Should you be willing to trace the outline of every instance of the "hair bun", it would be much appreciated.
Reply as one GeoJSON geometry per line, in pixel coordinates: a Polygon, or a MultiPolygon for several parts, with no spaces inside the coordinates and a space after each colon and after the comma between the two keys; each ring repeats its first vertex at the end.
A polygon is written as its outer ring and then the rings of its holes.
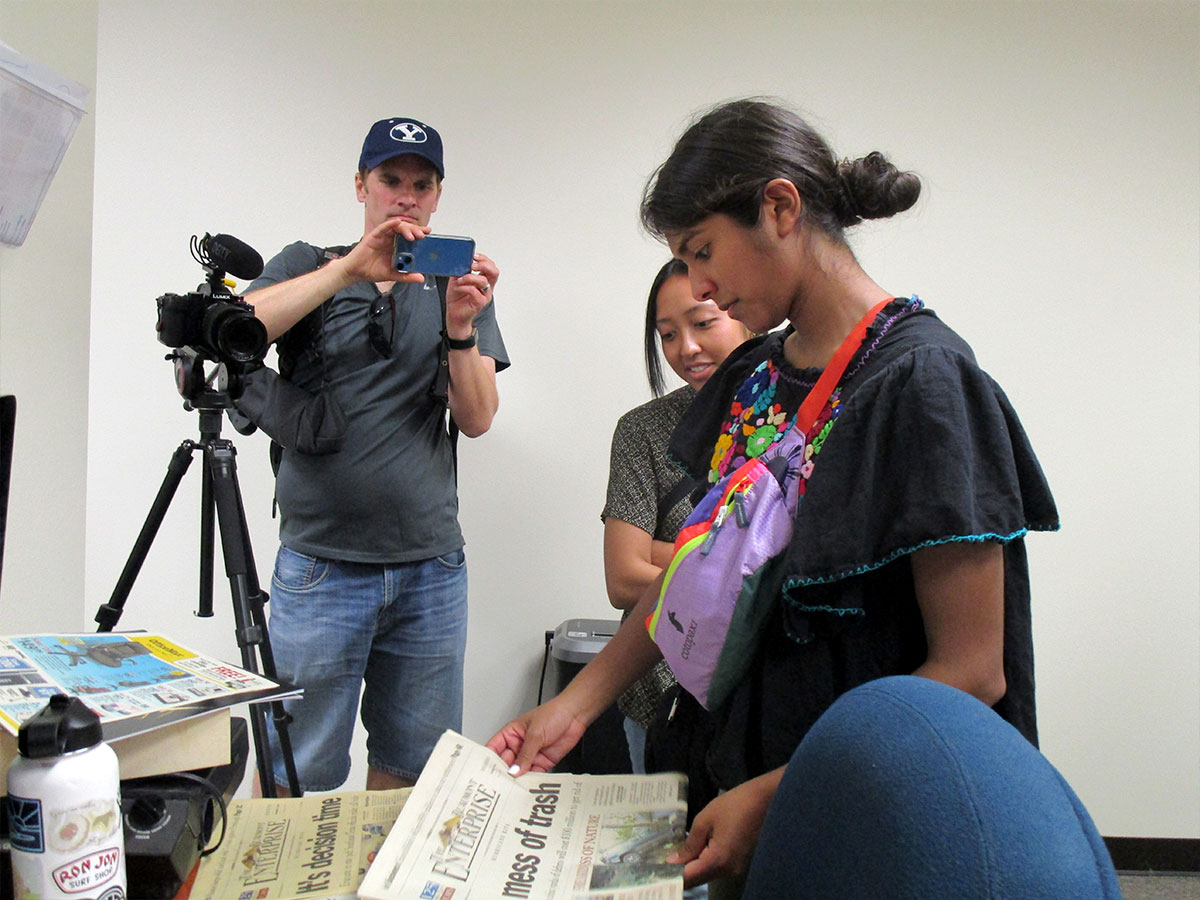
{"type": "Polygon", "coordinates": [[[881,152],[876,151],[856,160],[843,159],[838,166],[838,177],[841,187],[841,196],[835,210],[843,227],[848,227],[864,219],[886,218],[908,209],[914,205],[920,194],[921,184],[919,177],[913,173],[899,171],[881,152]]]}

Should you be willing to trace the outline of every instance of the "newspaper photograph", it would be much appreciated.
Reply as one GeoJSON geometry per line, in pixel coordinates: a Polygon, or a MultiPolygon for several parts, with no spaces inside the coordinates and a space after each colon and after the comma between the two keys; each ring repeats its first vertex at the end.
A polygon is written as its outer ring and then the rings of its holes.
{"type": "Polygon", "coordinates": [[[278,695],[280,686],[275,681],[190,650],[161,635],[142,633],[96,633],[88,634],[43,634],[0,638],[0,727],[15,735],[21,724],[43,708],[52,694],[60,693],[77,696],[107,724],[164,710],[225,705],[266,695],[278,695]]]}
{"type": "Polygon", "coordinates": [[[519,898],[523,900],[677,900],[683,896],[682,866],[665,862],[685,839],[687,779],[681,774],[591,776],[532,772],[516,778],[509,775],[503,761],[487,748],[448,730],[442,737],[358,891],[361,900],[452,900],[519,898]]]}
{"type": "Polygon", "coordinates": [[[298,798],[236,800],[228,807],[228,828],[219,848],[201,860],[188,900],[233,900],[240,897],[256,900],[355,900],[362,879],[411,792],[410,788],[379,791],[357,791],[298,798]]]}

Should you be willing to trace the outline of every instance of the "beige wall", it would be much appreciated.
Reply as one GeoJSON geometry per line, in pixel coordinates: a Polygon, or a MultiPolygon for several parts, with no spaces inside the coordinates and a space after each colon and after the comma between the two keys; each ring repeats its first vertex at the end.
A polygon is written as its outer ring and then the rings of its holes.
{"type": "MultiPolygon", "coordinates": [[[[22,247],[0,246],[0,393],[16,395],[18,406],[13,472],[0,601],[0,619],[5,633],[88,629],[90,618],[83,615],[89,344],[91,309],[92,188],[95,121],[88,107],[22,247]]],[[[0,41],[82,85],[95,87],[97,6],[88,1],[43,3],[0,1],[0,41]]],[[[119,401],[107,413],[118,418],[125,413],[119,401]]]]}

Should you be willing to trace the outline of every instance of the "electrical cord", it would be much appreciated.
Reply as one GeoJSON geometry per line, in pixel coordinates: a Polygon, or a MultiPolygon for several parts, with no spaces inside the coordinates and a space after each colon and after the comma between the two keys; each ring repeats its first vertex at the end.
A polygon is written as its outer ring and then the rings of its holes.
{"type": "Polygon", "coordinates": [[[543,660],[539,684],[537,703],[541,706],[544,685],[551,645],[554,633],[554,631],[545,631],[543,660]]]}
{"type": "Polygon", "coordinates": [[[209,780],[192,772],[180,771],[164,777],[175,778],[193,782],[201,786],[219,808],[221,817],[221,831],[220,836],[215,845],[205,847],[211,833],[209,829],[209,835],[204,834],[205,829],[202,822],[198,846],[201,858],[209,855],[219,849],[225,838],[227,829],[227,806],[223,795],[219,789],[209,780]]]}

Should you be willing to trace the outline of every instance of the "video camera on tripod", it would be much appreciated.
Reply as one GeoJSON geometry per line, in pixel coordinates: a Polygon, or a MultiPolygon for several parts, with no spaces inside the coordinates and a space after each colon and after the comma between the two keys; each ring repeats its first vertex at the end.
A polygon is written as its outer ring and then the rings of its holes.
{"type": "Polygon", "coordinates": [[[241,395],[245,373],[260,365],[268,349],[266,327],[255,317],[253,307],[232,292],[225,280],[226,273],[242,279],[255,279],[263,270],[263,260],[255,250],[236,238],[224,234],[206,235],[201,238],[193,235],[190,246],[192,256],[206,270],[206,280],[193,292],[185,294],[166,293],[157,298],[157,328],[159,342],[176,349],[166,357],[174,362],[177,388],[187,408],[224,407],[241,395]],[[213,371],[205,374],[205,361],[217,364],[213,371]]]}
{"type": "MultiPolygon", "coordinates": [[[[204,456],[201,493],[199,600],[197,616],[212,617],[214,528],[217,524],[233,605],[235,633],[244,669],[277,679],[264,608],[268,598],[259,583],[237,477],[234,445],[220,436],[223,417],[243,391],[245,375],[261,364],[268,347],[266,328],[254,315],[254,308],[233,294],[223,279],[226,271],[242,279],[254,279],[264,270],[260,254],[230,235],[191,238],[192,256],[206,269],[207,281],[191,294],[165,294],[157,298],[159,340],[175,350],[165,358],[174,362],[177,387],[187,410],[199,413],[200,440],[184,440],[172,455],[166,474],[109,601],[100,607],[95,617],[100,632],[112,631],[123,611],[126,600],[177,489],[197,450],[204,456]],[[211,374],[205,376],[204,362],[217,363],[211,374]]],[[[265,713],[260,704],[252,704],[249,713],[263,795],[274,798],[276,781],[265,713]]],[[[269,700],[290,795],[301,795],[287,728],[290,718],[280,700],[269,700]]]]}

